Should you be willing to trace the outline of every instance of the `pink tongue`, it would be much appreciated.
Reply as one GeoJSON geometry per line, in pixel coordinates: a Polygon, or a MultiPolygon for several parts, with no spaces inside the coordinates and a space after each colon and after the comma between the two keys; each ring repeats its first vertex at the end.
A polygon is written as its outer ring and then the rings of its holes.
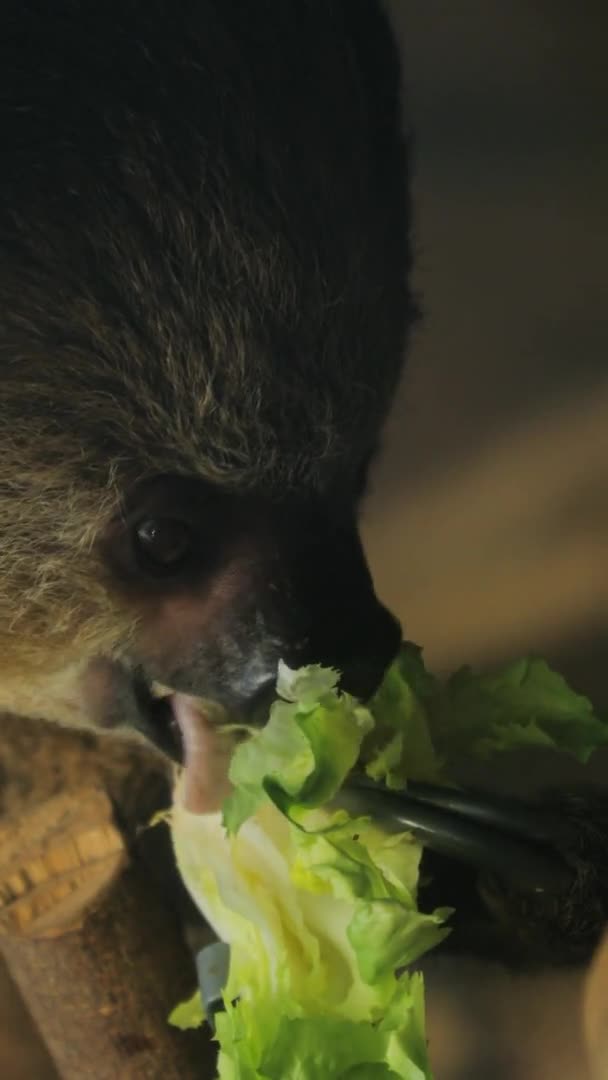
{"type": "Polygon", "coordinates": [[[195,814],[200,814],[218,811],[231,789],[228,777],[228,769],[232,748],[230,739],[219,732],[210,722],[199,700],[176,692],[170,699],[175,720],[180,730],[184,748],[184,775],[182,781],[182,802],[186,809],[195,814]]]}

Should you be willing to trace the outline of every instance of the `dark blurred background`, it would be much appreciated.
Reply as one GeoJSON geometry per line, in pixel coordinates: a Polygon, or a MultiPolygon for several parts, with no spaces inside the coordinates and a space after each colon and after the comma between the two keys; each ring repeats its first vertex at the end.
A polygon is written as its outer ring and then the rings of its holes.
{"type": "MultiPolygon", "coordinates": [[[[608,293],[605,250],[608,240],[608,64],[608,9],[604,4],[558,0],[474,0],[470,2],[388,0],[406,59],[408,113],[417,144],[415,180],[417,280],[425,312],[365,515],[365,536],[380,592],[404,620],[407,636],[425,646],[428,664],[444,672],[464,662],[482,667],[528,651],[545,654],[581,689],[608,706],[608,560],[608,293]]],[[[430,975],[429,1026],[437,1080],[587,1080],[577,1015],[582,975],[513,979],[490,969],[439,964],[430,975]]],[[[0,999],[0,1075],[10,1080],[47,1080],[43,1065],[7,991],[0,999]]],[[[490,782],[524,790],[536,786],[543,767],[513,762],[490,782]]],[[[591,767],[596,779],[606,775],[606,756],[591,767]]]]}
{"type": "MultiPolygon", "coordinates": [[[[366,539],[380,591],[403,619],[407,636],[424,646],[430,667],[446,672],[463,663],[484,667],[529,652],[542,653],[599,705],[608,706],[608,284],[605,261],[608,238],[608,66],[606,62],[608,7],[551,0],[508,3],[391,0],[390,6],[406,60],[409,117],[416,144],[417,279],[425,315],[390,427],[387,449],[366,514],[366,539]]],[[[588,1080],[580,1026],[582,972],[515,979],[491,968],[436,960],[427,971],[429,1028],[436,1080],[588,1080]]],[[[545,782],[583,779],[586,770],[538,756],[504,762],[500,771],[470,770],[475,781],[524,792],[545,782]]],[[[598,755],[586,774],[595,781],[608,779],[608,755],[598,755]]]]}
{"type": "Polygon", "coordinates": [[[380,589],[404,619],[409,635],[424,644],[434,666],[448,669],[463,660],[489,662],[529,648],[549,650],[591,678],[595,675],[583,662],[591,639],[608,635],[607,595],[608,575],[603,553],[608,532],[608,286],[605,261],[608,236],[608,68],[605,51],[608,9],[590,3],[526,2],[411,3],[391,0],[406,62],[409,110],[416,144],[417,280],[425,314],[394,417],[387,455],[368,509],[367,537],[380,589]]]}

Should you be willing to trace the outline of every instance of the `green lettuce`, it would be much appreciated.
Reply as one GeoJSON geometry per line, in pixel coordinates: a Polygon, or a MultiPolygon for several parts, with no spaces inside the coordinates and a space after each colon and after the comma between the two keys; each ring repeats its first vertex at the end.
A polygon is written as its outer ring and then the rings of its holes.
{"type": "Polygon", "coordinates": [[[438,684],[425,669],[420,648],[408,645],[403,647],[400,655],[387,673],[381,686],[369,706],[374,721],[372,729],[362,748],[362,760],[371,779],[384,782],[391,788],[402,788],[408,780],[440,781],[443,773],[443,760],[437,750],[432,736],[428,703],[436,696],[438,684]]]}
{"type": "Polygon", "coordinates": [[[445,686],[429,704],[429,714],[435,743],[446,758],[457,753],[488,757],[500,752],[537,745],[569,754],[586,764],[593,751],[608,740],[608,725],[596,715],[589,700],[571,689],[560,675],[552,671],[543,660],[534,658],[517,661],[497,673],[479,676],[466,667],[452,676],[445,686]]]}
{"type": "Polygon", "coordinates": [[[498,753],[533,746],[539,746],[571,755],[584,764],[596,749],[608,741],[608,723],[596,715],[590,701],[570,688],[562,676],[551,670],[545,661],[536,658],[519,660],[494,673],[478,675],[465,666],[442,684],[426,670],[420,648],[406,643],[370,705],[375,722],[374,730],[363,749],[368,774],[392,787],[404,786],[407,780],[441,781],[447,778],[450,760],[458,756],[488,758],[498,753]]]}
{"type": "MultiPolygon", "coordinates": [[[[221,1080],[330,1080],[341,1077],[401,1077],[422,1080],[430,1076],[424,1031],[424,996],[421,976],[402,971],[445,937],[447,909],[424,914],[417,910],[416,895],[421,849],[408,833],[388,837],[369,819],[326,808],[360,757],[362,742],[375,725],[371,712],[337,689],[338,674],[314,667],[295,673],[281,665],[278,686],[281,697],[273,707],[266,727],[236,748],[229,771],[234,790],[220,814],[192,815],[176,801],[172,813],[172,830],[178,866],[189,889],[218,936],[231,945],[231,964],[224,998],[225,1010],[216,1017],[216,1033],[220,1046],[218,1069],[221,1080]]],[[[183,1025],[198,1015],[191,1002],[172,1018],[183,1025]]]]}
{"type": "MultiPolygon", "coordinates": [[[[396,788],[414,779],[449,783],[448,764],[452,755],[466,753],[484,756],[536,743],[572,753],[582,761],[608,738],[608,730],[585,699],[576,694],[541,661],[523,661],[494,676],[476,676],[465,669],[442,684],[427,672],[419,648],[407,644],[367,708],[338,689],[338,673],[314,666],[294,672],[280,665],[276,700],[266,726],[237,747],[229,769],[233,790],[221,814],[193,815],[176,799],[170,817],[178,869],[197,904],[220,938],[230,945],[230,966],[223,1011],[216,1016],[219,1080],[390,1080],[430,1080],[425,1033],[422,975],[406,970],[447,935],[448,908],[422,914],[416,904],[421,849],[410,834],[386,835],[370,818],[332,809],[330,803],[356,765],[377,781],[396,788]]],[[[203,1021],[199,994],[172,1014],[175,1025],[186,1028],[203,1021]]]]}

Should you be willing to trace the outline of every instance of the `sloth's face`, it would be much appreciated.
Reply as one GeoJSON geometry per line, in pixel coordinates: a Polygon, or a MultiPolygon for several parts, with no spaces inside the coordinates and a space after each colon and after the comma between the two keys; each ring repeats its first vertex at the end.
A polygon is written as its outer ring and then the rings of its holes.
{"type": "Polygon", "coordinates": [[[170,751],[175,708],[183,694],[219,705],[246,722],[264,710],[275,684],[279,659],[294,668],[314,662],[339,669],[344,689],[364,699],[372,694],[400,645],[400,625],[378,601],[358,535],[355,516],[357,489],[340,500],[299,500],[293,497],[283,503],[223,493],[199,482],[162,476],[134,494],[121,516],[110,524],[101,545],[108,573],[108,586],[119,605],[132,610],[137,630],[119,658],[105,664],[106,677],[120,688],[122,714],[107,687],[101,695],[99,678],[88,683],[95,689],[87,706],[99,724],[109,725],[113,718],[131,724],[170,751]]]}

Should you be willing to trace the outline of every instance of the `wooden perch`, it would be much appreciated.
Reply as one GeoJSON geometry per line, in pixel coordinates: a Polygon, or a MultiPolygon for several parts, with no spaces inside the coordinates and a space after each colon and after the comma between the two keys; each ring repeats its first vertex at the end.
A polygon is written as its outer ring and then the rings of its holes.
{"type": "Polygon", "coordinates": [[[58,936],[81,925],[90,904],[99,903],[124,870],[128,861],[125,841],[115,825],[112,804],[102,788],[86,787],[56,797],[34,809],[19,822],[0,826],[0,933],[27,939],[58,936]]]}
{"type": "Polygon", "coordinates": [[[3,717],[0,747],[0,948],[62,1080],[200,1080],[214,1076],[214,1054],[207,1031],[180,1033],[166,1023],[171,1008],[193,992],[195,984],[194,962],[184,940],[176,905],[181,895],[173,866],[167,869],[166,849],[159,854],[172,880],[159,890],[160,874],[152,875],[131,830],[118,827],[117,822],[147,821],[152,810],[166,804],[168,792],[165,761],[142,745],[56,729],[35,721],[3,717]]]}

